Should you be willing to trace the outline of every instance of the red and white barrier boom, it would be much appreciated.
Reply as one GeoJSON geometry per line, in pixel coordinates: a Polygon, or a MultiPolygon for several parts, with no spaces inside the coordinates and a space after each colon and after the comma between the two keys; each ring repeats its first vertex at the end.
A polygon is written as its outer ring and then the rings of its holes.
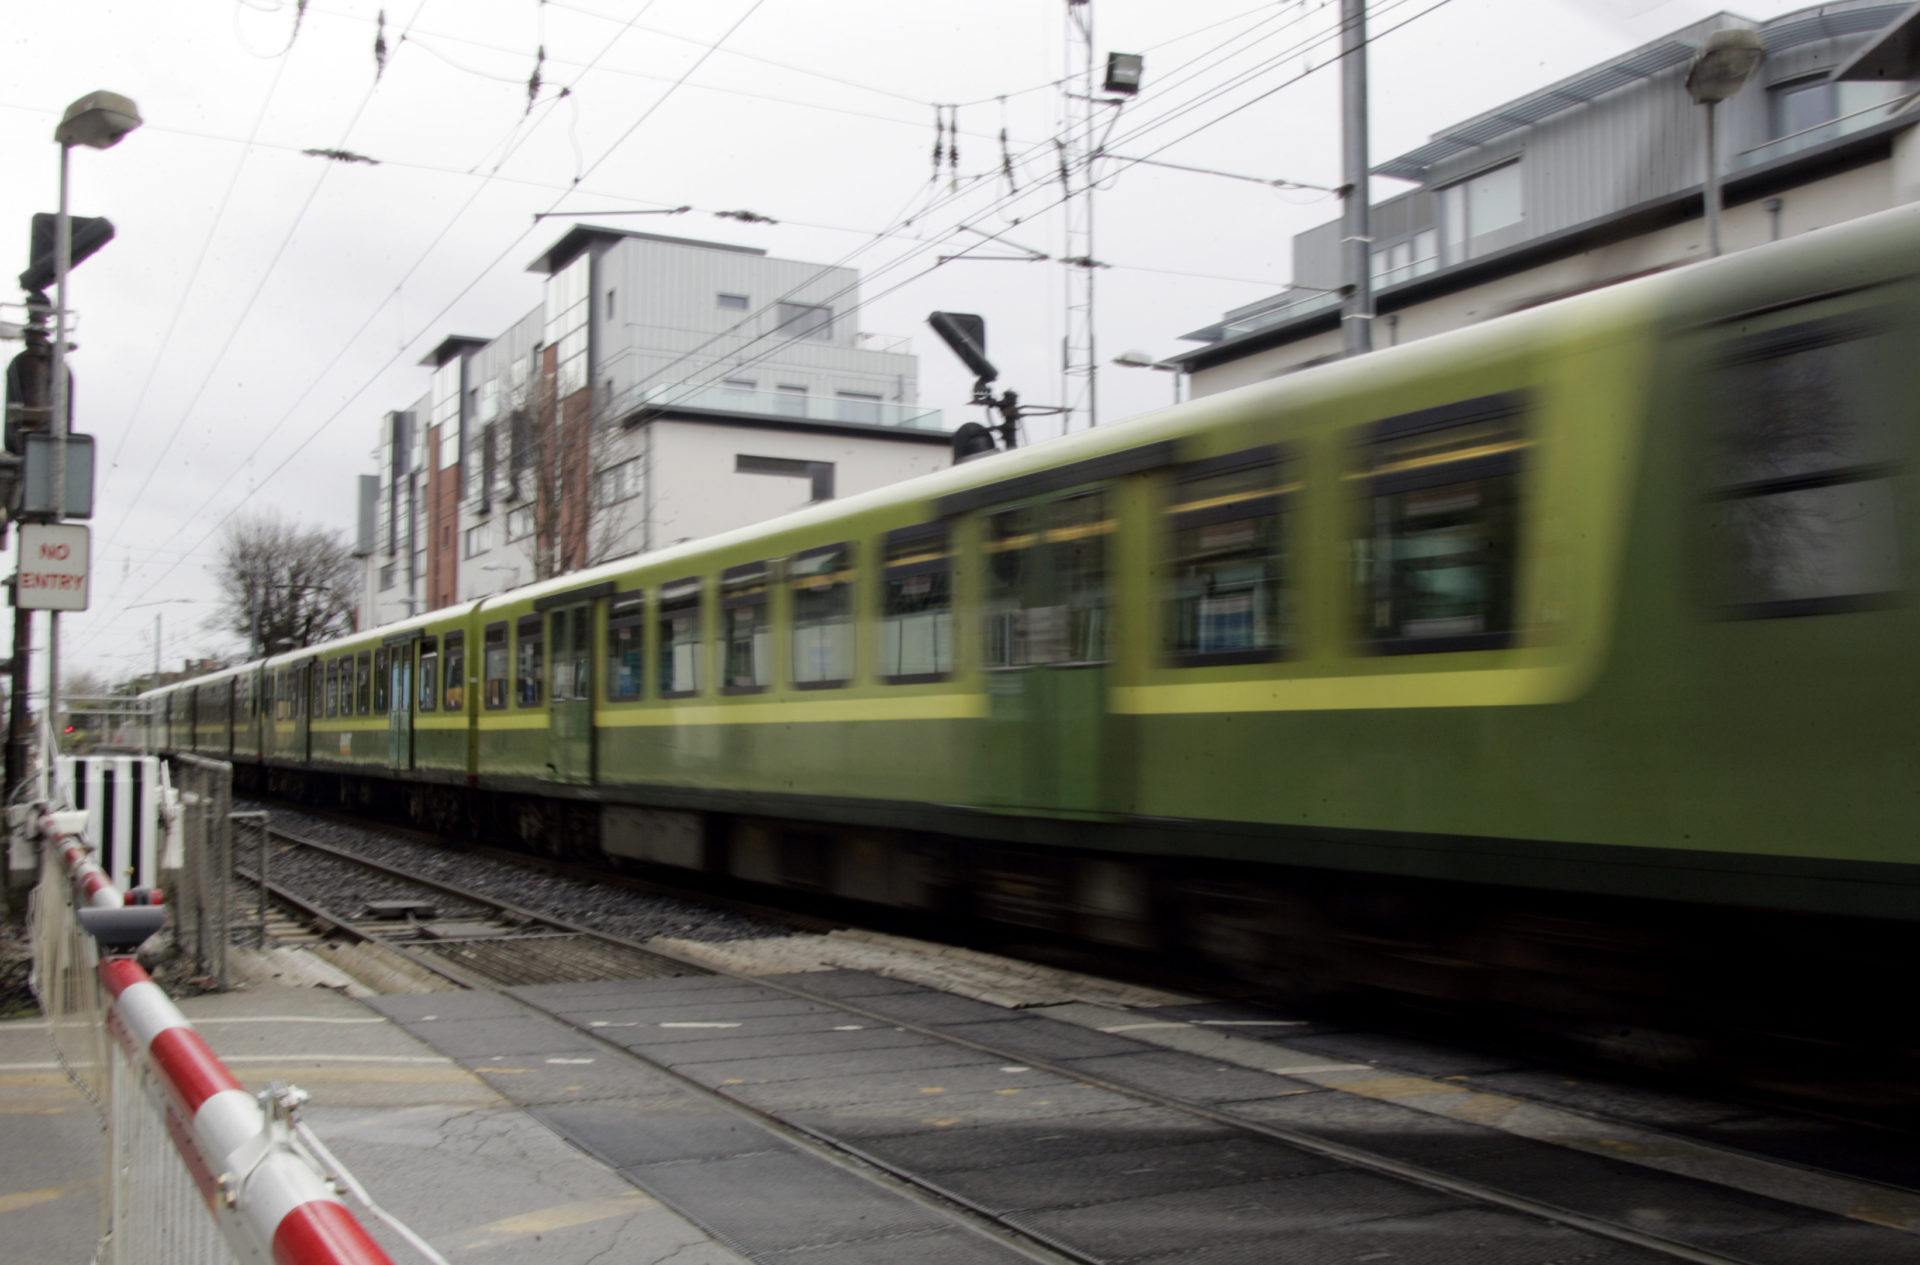
{"type": "Polygon", "coordinates": [[[46,813],[39,822],[43,842],[59,857],[74,900],[77,921],[98,945],[97,979],[104,992],[106,1028],[165,1117],[167,1133],[236,1260],[291,1265],[392,1265],[390,1260],[335,1194],[334,1183],[294,1135],[305,1132],[293,1116],[305,1094],[281,1085],[257,1098],[242,1088],[168,996],[132,956],[134,949],[165,922],[156,893],[138,891],[123,896],[103,874],[77,832],[85,813],[46,813]]]}

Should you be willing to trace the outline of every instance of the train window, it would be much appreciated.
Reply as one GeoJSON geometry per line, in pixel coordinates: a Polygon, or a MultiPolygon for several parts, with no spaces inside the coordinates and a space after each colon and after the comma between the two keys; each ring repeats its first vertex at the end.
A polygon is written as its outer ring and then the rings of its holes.
{"type": "Polygon", "coordinates": [[[551,612],[552,667],[551,700],[556,702],[582,700],[590,697],[590,652],[591,631],[587,608],[573,607],[557,609],[551,612]]]}
{"type": "Polygon", "coordinates": [[[768,563],[755,562],[725,569],[721,584],[722,630],[724,657],[722,692],[729,694],[758,692],[765,689],[771,678],[771,642],[768,615],[768,563]]]}
{"type": "Polygon", "coordinates": [[[430,636],[422,639],[421,644],[417,688],[417,711],[430,712],[436,709],[438,697],[438,639],[430,636]]]}
{"type": "Polygon", "coordinates": [[[522,707],[536,707],[541,705],[543,697],[544,645],[543,620],[539,614],[521,616],[517,623],[517,647],[515,697],[516,705],[522,707]]]}
{"type": "MultiPolygon", "coordinates": [[[[570,664],[572,669],[572,683],[571,698],[588,702],[591,698],[592,622],[590,605],[573,608],[572,617],[570,664]]],[[[559,656],[560,641],[556,638],[556,660],[559,656]]]]}
{"type": "Polygon", "coordinates": [[[644,629],[644,595],[638,592],[622,592],[612,595],[607,606],[606,697],[608,701],[630,701],[641,698],[643,685],[642,677],[644,629]]]}
{"type": "Polygon", "coordinates": [[[389,652],[385,647],[374,650],[372,663],[373,709],[376,715],[386,715],[390,708],[390,685],[389,652]]]}
{"type": "Polygon", "coordinates": [[[659,593],[657,686],[661,698],[682,697],[697,693],[699,688],[700,628],[700,579],[690,578],[663,585],[659,593]]]}
{"type": "Polygon", "coordinates": [[[1899,568],[1893,483],[1893,428],[1874,388],[1887,353],[1867,318],[1849,317],[1802,322],[1736,340],[1715,368],[1706,459],[1710,485],[1706,518],[1719,607],[1730,617],[1793,616],[1854,610],[1881,604],[1898,588],[1899,568]]]}
{"type": "Polygon", "coordinates": [[[1028,641],[1027,576],[1036,553],[1035,509],[1022,507],[993,514],[986,520],[986,551],[988,566],[985,608],[986,626],[985,664],[989,667],[1012,667],[1030,662],[1028,641]]]}
{"type": "Polygon", "coordinates": [[[845,686],[851,678],[853,655],[852,597],[853,583],[851,547],[844,543],[801,551],[790,563],[793,609],[792,675],[797,688],[815,689],[845,686]]]}
{"type": "Polygon", "coordinates": [[[952,604],[952,564],[946,527],[941,523],[928,523],[889,532],[884,541],[880,675],[890,684],[944,680],[953,670],[952,604]]]}
{"type": "Polygon", "coordinates": [[[355,710],[360,715],[370,715],[372,697],[371,690],[372,674],[371,651],[361,651],[355,658],[356,683],[355,690],[355,710]]]}
{"type": "Polygon", "coordinates": [[[1113,529],[1105,492],[1093,492],[1065,498],[1050,506],[1047,540],[1052,556],[1054,581],[1062,605],[1037,609],[1044,638],[1030,630],[1029,649],[1039,662],[1100,662],[1107,657],[1106,544],[1113,529]]]}
{"type": "Polygon", "coordinates": [[[1270,446],[1192,463],[1177,471],[1168,513],[1171,554],[1167,606],[1169,655],[1176,665],[1195,666],[1272,661],[1288,643],[1290,621],[1284,591],[1288,535],[1287,496],[1297,485],[1285,482],[1287,469],[1278,449],[1270,446]]]}
{"type": "Polygon", "coordinates": [[[1505,392],[1381,420],[1372,426],[1363,454],[1364,517],[1355,535],[1352,557],[1364,631],[1375,650],[1384,653],[1421,653],[1500,648],[1512,644],[1515,630],[1519,547],[1518,499],[1522,455],[1530,443],[1524,427],[1521,396],[1505,392]]]}
{"type": "Polygon", "coordinates": [[[324,714],[323,691],[324,664],[318,659],[309,662],[308,668],[308,688],[306,696],[309,719],[318,718],[324,714]]]}
{"type": "Polygon", "coordinates": [[[504,620],[487,625],[484,631],[483,666],[483,708],[497,711],[507,706],[509,660],[508,625],[504,620]]]}
{"type": "Polygon", "coordinates": [[[464,703],[465,671],[464,654],[464,632],[450,632],[443,637],[444,667],[444,683],[443,698],[444,710],[450,712],[462,710],[464,703]]]}
{"type": "Polygon", "coordinates": [[[329,717],[337,716],[338,710],[339,666],[337,660],[329,660],[326,665],[325,688],[325,714],[329,717]]]}

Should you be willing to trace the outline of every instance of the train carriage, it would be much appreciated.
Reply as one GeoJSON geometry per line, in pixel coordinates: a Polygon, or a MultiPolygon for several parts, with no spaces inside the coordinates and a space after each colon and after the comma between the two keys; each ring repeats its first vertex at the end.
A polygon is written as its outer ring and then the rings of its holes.
{"type": "MultiPolygon", "coordinates": [[[[1908,924],[1917,917],[1915,681],[1914,346],[1920,342],[1920,210],[1904,209],[1262,384],[431,614],[274,661],[276,724],[260,762],[314,794],[400,802],[413,816],[661,864],[1275,965],[1323,960],[1332,944],[1404,942],[1406,961],[1491,943],[1532,917],[1683,929],[1720,910],[1752,920],[1718,954],[1737,956],[1771,914],[1908,924]],[[322,713],[348,681],[352,717],[322,713]]],[[[233,674],[162,691],[176,747],[184,691],[195,750],[218,744],[233,674]]]]}

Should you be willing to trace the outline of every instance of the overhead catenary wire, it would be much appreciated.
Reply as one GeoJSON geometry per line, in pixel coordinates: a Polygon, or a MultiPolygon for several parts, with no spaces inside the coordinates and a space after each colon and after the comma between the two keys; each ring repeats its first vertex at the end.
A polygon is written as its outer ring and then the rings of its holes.
{"type": "MultiPolygon", "coordinates": [[[[429,330],[460,302],[495,267],[520,246],[533,229],[532,225],[497,255],[495,259],[422,325],[422,332],[429,330]]],[[[283,470],[315,439],[324,432],[328,425],[342,415],[368,388],[363,386],[320,424],[309,431],[307,435],[272,468],[259,479],[258,483],[262,485],[283,470]]],[[[658,98],[584,171],[579,179],[583,179],[599,167],[615,152],[673,95],[674,87],[658,98]]],[[[705,54],[686,69],[675,87],[684,82],[729,38],[743,26],[768,0],[753,0],[749,6],[707,50],[705,54]]],[[[249,501],[254,493],[248,492],[231,508],[212,523],[187,551],[187,556],[192,556],[221,530],[249,501]]],[[[136,595],[136,601],[145,597],[171,576],[181,563],[175,562],[160,573],[145,590],[136,595]]],[[[205,500],[194,512],[193,517],[197,518],[209,511],[224,489],[221,489],[205,500]]],[[[390,356],[373,377],[376,378],[394,365],[404,353],[404,348],[390,356]]],[[[293,409],[289,409],[275,425],[276,430],[292,416],[293,409]]],[[[340,357],[336,356],[315,380],[315,385],[340,357]]],[[[555,210],[569,194],[564,193],[554,204],[555,210]]],[[[374,316],[369,316],[369,325],[374,316]]]]}
{"type": "MultiPolygon", "coordinates": [[[[320,427],[314,428],[304,440],[275,467],[264,476],[262,482],[269,480],[286,467],[298,453],[320,433],[326,425],[339,417],[353,401],[358,399],[359,395],[364,393],[364,386],[360,392],[356,392],[354,396],[326,419],[320,427]]],[[[238,512],[241,505],[237,505],[217,522],[212,525],[207,532],[186,551],[186,556],[193,556],[224,524],[233,514],[238,512]]],[[[942,265],[936,263],[930,267],[923,269],[893,286],[888,287],[877,294],[869,295],[870,299],[884,296],[893,293],[903,286],[911,283],[942,265]]],[[[443,316],[478,283],[478,276],[475,281],[466,286],[427,323],[428,329],[443,316]]],[[[1439,0],[1439,2],[1430,6],[1406,21],[1378,31],[1369,40],[1383,36],[1401,28],[1414,19],[1442,6],[1448,0],[1439,0]]],[[[1310,68],[1299,75],[1293,77],[1284,83],[1269,91],[1261,94],[1259,100],[1271,95],[1273,91],[1277,91],[1288,84],[1296,82],[1319,69],[1325,66],[1310,68]]],[[[166,579],[173,569],[177,569],[177,563],[175,568],[169,568],[167,572],[156,578],[152,584],[138,596],[144,597],[166,579]]],[[[886,267],[889,269],[902,266],[913,253],[924,253],[924,250],[910,252],[896,260],[890,262],[886,267]]],[[[943,242],[953,234],[950,230],[945,237],[937,235],[923,243],[923,247],[929,247],[943,242]]],[[[893,233],[899,231],[896,229],[876,234],[868,245],[885,239],[893,233]]],[[[1251,102],[1243,102],[1219,117],[1224,118],[1231,114],[1236,113],[1253,103],[1251,102]]],[[[756,363],[777,351],[776,347],[763,352],[747,363],[756,363]]],[[[1153,153],[1160,152],[1172,144],[1176,144],[1187,135],[1191,135],[1192,131],[1159,147],[1153,153]]],[[[798,336],[794,335],[781,340],[779,346],[788,345],[798,340],[798,336]]],[[[509,247],[509,251],[503,251],[500,257],[495,260],[495,265],[509,253],[513,247],[509,247]]],[[[917,217],[926,214],[928,210],[924,209],[915,213],[917,217]]],[[[624,134],[620,142],[616,142],[616,147],[625,140],[625,135],[631,135],[631,128],[628,133],[624,134]]],[[[965,257],[969,252],[963,249],[957,257],[965,257]]],[[[391,366],[392,362],[390,359],[387,366],[383,366],[380,372],[384,372],[386,368],[391,366]]],[[[943,202],[949,199],[944,197],[936,201],[943,202]]],[[[1043,211],[1050,208],[1043,207],[1038,210],[1043,211]]],[[[1402,4],[1409,2],[1409,0],[1401,0],[1402,4]]],[[[243,497],[242,503],[243,505],[247,497],[243,497]]],[[[492,264],[486,271],[491,271],[492,264]]],[[[592,173],[590,168],[586,174],[592,173]]],[[[604,161],[604,154],[600,161],[604,161]]],[[[914,200],[918,200],[918,194],[914,200]]],[[[515,246],[519,245],[517,240],[515,246]]],[[[481,275],[485,275],[485,270],[481,275]]]]}

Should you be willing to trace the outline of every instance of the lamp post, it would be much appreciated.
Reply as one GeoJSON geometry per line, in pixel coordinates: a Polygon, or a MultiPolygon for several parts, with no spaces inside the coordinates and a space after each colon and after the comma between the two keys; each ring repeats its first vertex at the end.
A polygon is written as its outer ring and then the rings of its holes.
{"type": "MultiPolygon", "coordinates": [[[[66,371],[67,278],[71,259],[71,225],[68,206],[70,152],[76,144],[98,149],[111,148],[143,122],[133,100],[111,92],[97,91],[71,103],[53,136],[60,147],[59,198],[55,224],[54,262],[56,291],[54,304],[55,336],[53,345],[50,432],[53,438],[51,471],[53,522],[63,519],[66,506],[66,442],[69,431],[69,388],[66,371]]],[[[59,611],[49,611],[47,716],[57,718],[59,682],[59,611]]]]}
{"type": "Polygon", "coordinates": [[[1126,367],[1145,368],[1173,373],[1173,404],[1180,404],[1182,397],[1182,379],[1185,367],[1176,362],[1155,360],[1150,354],[1142,350],[1130,350],[1113,359],[1114,364],[1126,367]]]}
{"type": "Polygon", "coordinates": [[[1729,28],[1713,32],[1695,56],[1684,82],[1691,99],[1705,107],[1705,130],[1706,176],[1704,193],[1709,257],[1720,254],[1721,189],[1717,143],[1717,105],[1740,93],[1765,56],[1760,33],[1750,28],[1729,28]]]}

